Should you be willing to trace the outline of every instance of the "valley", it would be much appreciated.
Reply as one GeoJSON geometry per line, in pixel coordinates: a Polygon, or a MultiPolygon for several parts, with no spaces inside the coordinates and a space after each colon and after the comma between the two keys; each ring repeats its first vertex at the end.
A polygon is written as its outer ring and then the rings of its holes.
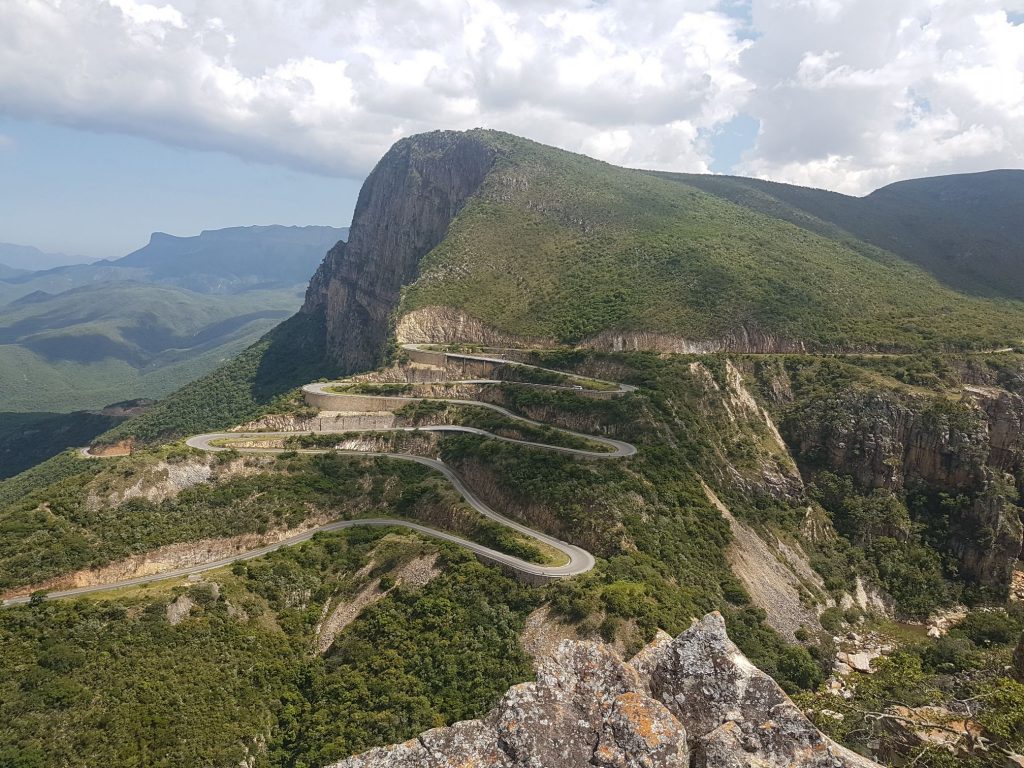
{"type": "Polygon", "coordinates": [[[1024,672],[1013,665],[1024,622],[1018,587],[1024,527],[1024,304],[989,280],[938,269],[922,257],[942,197],[902,190],[928,211],[919,229],[879,217],[871,233],[856,228],[850,202],[728,178],[660,175],[620,168],[502,133],[476,130],[424,134],[399,141],[367,177],[347,240],[330,246],[298,311],[231,359],[90,440],[92,459],[70,449],[0,483],[0,732],[0,743],[26,765],[129,763],[133,754],[159,755],[166,765],[343,766],[424,764],[423,748],[442,766],[471,757],[503,766],[525,765],[546,748],[665,749],[698,767],[752,753],[769,765],[875,765],[990,768],[1024,751],[1024,672]],[[934,750],[915,736],[912,720],[970,723],[970,734],[934,750]],[[721,698],[690,709],[675,694],[701,698],[686,664],[711,666],[721,698]],[[542,703],[600,701],[556,733],[537,724],[554,715],[542,703]],[[658,722],[672,742],[634,741],[636,722],[658,722]]]}

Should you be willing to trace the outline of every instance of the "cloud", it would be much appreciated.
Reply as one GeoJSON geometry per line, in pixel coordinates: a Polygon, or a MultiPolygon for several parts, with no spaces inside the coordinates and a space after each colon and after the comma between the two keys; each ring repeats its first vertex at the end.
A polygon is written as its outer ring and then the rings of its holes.
{"type": "Polygon", "coordinates": [[[400,0],[356,3],[183,0],[157,5],[131,0],[3,0],[5,21],[0,33],[0,109],[11,115],[142,135],[174,144],[221,150],[325,173],[363,175],[395,139],[421,130],[483,126],[510,129],[575,150],[596,149],[623,163],[703,171],[710,159],[700,133],[733,116],[747,95],[748,83],[738,71],[740,55],[749,43],[739,36],[740,22],[705,0],[652,0],[641,10],[625,0],[595,5],[588,0],[503,2],[492,0],[400,0]]]}
{"type": "Polygon", "coordinates": [[[988,0],[857,0],[777,0],[755,5],[754,23],[762,35],[745,56],[741,72],[755,85],[747,111],[761,119],[761,130],[755,147],[747,153],[738,170],[753,175],[860,194],[897,179],[1024,164],[1024,26],[1012,22],[1009,5],[988,0]]]}
{"type": "Polygon", "coordinates": [[[0,0],[0,113],[149,137],[173,145],[221,150],[247,158],[330,174],[361,177],[398,137],[428,129],[496,127],[629,166],[706,172],[712,161],[713,137],[739,114],[749,115],[762,125],[756,144],[745,154],[737,171],[859,193],[908,175],[1024,164],[1024,27],[1018,23],[1024,0],[605,0],[363,0],[343,4],[324,0],[168,0],[0,0]]]}

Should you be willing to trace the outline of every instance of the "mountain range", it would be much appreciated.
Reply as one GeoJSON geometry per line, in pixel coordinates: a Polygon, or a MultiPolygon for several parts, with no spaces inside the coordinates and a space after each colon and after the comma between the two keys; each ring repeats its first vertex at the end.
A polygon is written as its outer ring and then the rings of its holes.
{"type": "Polygon", "coordinates": [[[53,253],[45,252],[33,246],[20,245],[9,243],[0,243],[0,275],[5,270],[9,272],[32,272],[77,264],[88,263],[90,259],[78,256],[71,256],[61,253],[53,253]]]}
{"type": "Polygon", "coordinates": [[[60,266],[42,271],[9,270],[0,274],[0,460],[0,478],[16,473],[72,445],[82,445],[137,411],[103,407],[129,398],[157,398],[208,372],[255,341],[300,305],[302,288],[327,249],[347,234],[346,228],[266,226],[206,231],[193,238],[154,233],[148,245],[118,260],[60,266]]]}
{"type": "MultiPolygon", "coordinates": [[[[301,308],[234,357],[97,437],[87,455],[69,450],[0,483],[0,587],[13,601],[0,614],[0,762],[12,754],[25,765],[117,764],[317,766],[525,765],[872,766],[876,763],[1001,768],[1024,754],[1024,518],[1024,303],[1020,297],[1023,173],[1011,171],[900,182],[861,199],[756,180],[627,170],[502,132],[432,132],[397,141],[363,183],[348,236],[331,246],[309,282],[301,308]]],[[[152,284],[145,303],[179,331],[136,322],[127,332],[106,314],[40,313],[31,294],[7,306],[20,347],[33,355],[111,354],[137,365],[220,322],[214,311],[175,304],[180,285],[152,284]],[[69,318],[76,342],[48,338],[52,317],[69,318]]],[[[213,292],[241,282],[201,278],[203,300],[248,297],[213,292]]]]}

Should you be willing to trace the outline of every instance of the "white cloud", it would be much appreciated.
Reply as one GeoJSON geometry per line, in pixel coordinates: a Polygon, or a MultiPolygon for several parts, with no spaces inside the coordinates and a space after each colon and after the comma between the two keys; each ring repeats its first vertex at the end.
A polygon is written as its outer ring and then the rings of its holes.
{"type": "Polygon", "coordinates": [[[15,142],[12,138],[4,134],[0,134],[0,151],[14,147],[15,142]]]}
{"type": "Polygon", "coordinates": [[[0,109],[9,114],[144,135],[170,143],[218,149],[327,173],[363,175],[396,138],[418,131],[483,125],[517,131],[576,150],[605,147],[608,157],[628,164],[699,170],[709,161],[699,132],[733,116],[746,97],[747,82],[738,72],[740,54],[749,43],[740,38],[739,21],[717,11],[709,0],[651,0],[640,10],[628,0],[551,2],[544,0],[399,0],[359,3],[184,0],[158,5],[129,0],[0,0],[0,109]]]}
{"type": "Polygon", "coordinates": [[[514,0],[247,0],[156,0],[0,0],[0,113],[135,134],[178,145],[216,149],[325,173],[362,176],[396,138],[423,130],[485,126],[508,130],[624,165],[706,172],[711,160],[711,137],[740,112],[760,120],[761,134],[737,171],[857,193],[911,175],[1024,164],[1024,26],[1012,22],[1024,8],[1024,0],[748,0],[749,18],[736,13],[736,0],[514,0]]]}
{"type": "Polygon", "coordinates": [[[742,72],[757,85],[746,109],[761,119],[761,134],[739,170],[753,175],[860,194],[901,178],[1024,165],[1024,26],[1013,24],[1007,13],[1009,5],[991,0],[879,0],[798,2],[791,0],[756,6],[754,23],[763,34],[745,58],[742,72]]]}

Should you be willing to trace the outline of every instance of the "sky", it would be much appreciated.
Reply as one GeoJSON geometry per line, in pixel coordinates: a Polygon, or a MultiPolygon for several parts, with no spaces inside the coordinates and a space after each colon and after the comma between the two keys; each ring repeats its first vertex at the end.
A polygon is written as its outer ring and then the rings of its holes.
{"type": "Polygon", "coordinates": [[[859,195],[903,178],[1024,166],[1024,0],[379,0],[0,0],[0,240],[91,257],[116,257],[142,246],[152,230],[187,235],[206,229],[255,223],[348,225],[361,181],[393,141],[432,129],[496,128],[630,167],[756,176],[859,195]]]}

